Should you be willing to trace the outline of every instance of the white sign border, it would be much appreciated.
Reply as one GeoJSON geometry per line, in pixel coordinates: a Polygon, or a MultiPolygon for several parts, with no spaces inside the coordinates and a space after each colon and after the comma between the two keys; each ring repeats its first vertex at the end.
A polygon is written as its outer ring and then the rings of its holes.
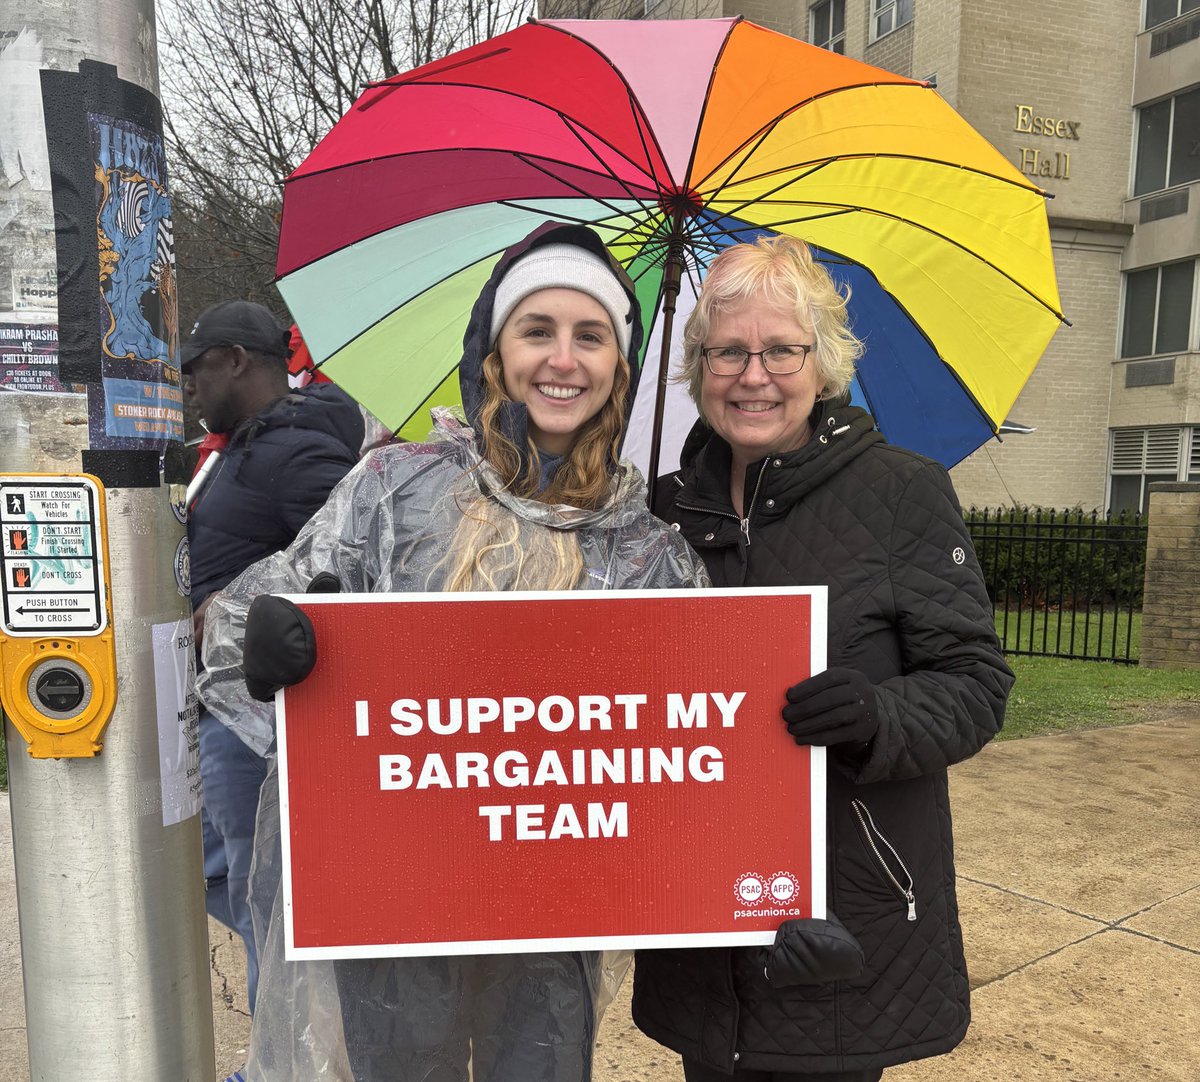
{"type": "MultiPolygon", "coordinates": [[[[772,930],[738,932],[545,938],[299,947],[295,944],[290,835],[285,695],[281,689],[275,696],[285,953],[286,961],[343,960],[347,959],[460,956],[497,953],[512,954],[547,952],[625,950],[644,948],[703,947],[770,945],[776,936],[772,930]]],[[[290,594],[281,596],[299,604],[419,602],[477,602],[561,600],[610,600],[660,598],[702,601],[708,597],[809,596],[813,599],[810,626],[810,675],[815,675],[827,668],[828,588],[824,586],[681,589],[542,591],[469,593],[290,594]]],[[[826,916],[826,749],[813,747],[810,751],[811,820],[812,840],[810,869],[814,918],[826,916]]]]}

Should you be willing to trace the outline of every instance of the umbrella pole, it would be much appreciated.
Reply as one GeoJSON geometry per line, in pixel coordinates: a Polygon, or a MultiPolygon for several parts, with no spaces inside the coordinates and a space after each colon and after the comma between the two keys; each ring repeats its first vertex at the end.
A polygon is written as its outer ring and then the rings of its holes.
{"type": "Polygon", "coordinates": [[[653,510],[658,479],[660,450],[674,316],[681,283],[683,264],[683,250],[681,242],[673,241],[670,246],[664,270],[663,287],[663,324],[654,414],[652,427],[648,477],[649,505],[653,510]]]}

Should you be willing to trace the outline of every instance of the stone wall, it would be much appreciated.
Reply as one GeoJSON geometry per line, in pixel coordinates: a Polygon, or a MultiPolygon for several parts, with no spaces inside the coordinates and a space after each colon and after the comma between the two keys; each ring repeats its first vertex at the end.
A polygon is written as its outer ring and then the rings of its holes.
{"type": "Polygon", "coordinates": [[[1200,670],[1200,483],[1163,482],[1150,484],[1150,509],[1140,663],[1145,667],[1200,670]]]}

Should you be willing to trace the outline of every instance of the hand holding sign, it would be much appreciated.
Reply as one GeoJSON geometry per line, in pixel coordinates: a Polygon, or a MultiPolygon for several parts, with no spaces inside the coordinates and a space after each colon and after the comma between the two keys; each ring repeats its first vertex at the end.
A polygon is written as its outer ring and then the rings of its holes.
{"type": "Polygon", "coordinates": [[[281,688],[297,685],[310,674],[316,662],[316,643],[311,621],[298,607],[286,599],[269,595],[262,595],[254,599],[248,610],[243,651],[243,669],[247,690],[257,701],[270,702],[281,688]]]}
{"type": "MultiPolygon", "coordinates": [[[[281,688],[297,685],[312,672],[317,660],[315,632],[307,615],[289,600],[271,595],[262,595],[254,599],[248,610],[243,652],[243,671],[248,692],[258,701],[269,702],[281,688]]],[[[313,579],[308,588],[307,593],[339,593],[340,587],[337,578],[328,572],[322,572],[313,579]]]]}
{"type": "Polygon", "coordinates": [[[786,695],[788,703],[781,711],[789,731],[799,745],[826,746],[839,751],[858,752],[875,737],[877,729],[875,692],[870,682],[861,674],[848,668],[831,668],[788,689],[786,695]]]}
{"type": "Polygon", "coordinates": [[[806,918],[785,921],[778,929],[774,944],[768,952],[764,975],[769,983],[776,987],[823,984],[852,979],[862,972],[864,961],[862,945],[835,915],[829,914],[828,919],[806,918]]]}

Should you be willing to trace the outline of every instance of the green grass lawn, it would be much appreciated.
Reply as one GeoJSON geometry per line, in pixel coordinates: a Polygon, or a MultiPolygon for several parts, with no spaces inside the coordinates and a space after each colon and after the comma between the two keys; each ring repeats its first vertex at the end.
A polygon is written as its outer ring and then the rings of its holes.
{"type": "Polygon", "coordinates": [[[1200,714],[1200,672],[1151,669],[1119,664],[1039,657],[1010,657],[1008,662],[1017,676],[1017,682],[1009,698],[1005,726],[999,738],[1008,739],[1077,728],[1122,724],[1142,720],[1139,708],[1175,702],[1195,702],[1200,714]]]}
{"type": "MultiPolygon", "coordinates": [[[[1200,673],[1141,668],[1135,665],[1038,656],[1010,655],[1007,659],[1018,678],[1008,704],[1005,727],[999,739],[1009,739],[1076,728],[1123,724],[1141,720],[1143,707],[1179,701],[1200,702],[1200,673]]],[[[996,630],[1007,650],[1030,650],[1110,656],[1125,656],[1128,642],[1128,657],[1139,658],[1142,613],[1101,613],[1098,607],[1090,613],[1022,611],[996,612],[996,630]]]]}
{"type": "Polygon", "coordinates": [[[1031,652],[1037,654],[1065,654],[1097,658],[1128,657],[1136,661],[1140,656],[1141,613],[1102,611],[1097,607],[1089,613],[1065,611],[1037,611],[997,610],[995,617],[996,630],[1006,650],[1031,652]]]}

